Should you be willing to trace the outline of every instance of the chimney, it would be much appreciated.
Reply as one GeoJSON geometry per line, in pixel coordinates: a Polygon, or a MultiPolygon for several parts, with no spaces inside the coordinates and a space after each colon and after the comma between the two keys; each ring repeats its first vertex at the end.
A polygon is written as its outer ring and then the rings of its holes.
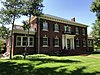
{"type": "Polygon", "coordinates": [[[73,22],[75,22],[75,17],[72,17],[71,20],[73,22]]]}

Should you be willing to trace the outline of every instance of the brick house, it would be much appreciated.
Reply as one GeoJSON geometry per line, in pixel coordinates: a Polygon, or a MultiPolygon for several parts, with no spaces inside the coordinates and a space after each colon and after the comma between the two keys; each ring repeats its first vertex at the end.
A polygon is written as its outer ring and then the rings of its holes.
{"type": "MultiPolygon", "coordinates": [[[[35,54],[39,52],[39,53],[46,54],[51,54],[56,55],[54,54],[69,55],[75,55],[84,54],[89,52],[93,52],[93,39],[89,38],[88,39],[87,31],[87,27],[89,26],[79,23],[75,22],[75,18],[72,18],[71,21],[69,20],[54,16],[46,14],[45,14],[40,17],[40,24],[39,22],[40,28],[37,27],[37,21],[36,17],[32,17],[31,24],[30,32],[29,33],[28,44],[27,53],[31,54],[35,54]],[[38,31],[40,31],[40,37],[39,39],[40,43],[38,43],[38,31]],[[40,47],[38,46],[39,44],[40,46],[40,47]]],[[[24,49],[26,45],[26,40],[25,33],[27,36],[27,31],[24,31],[22,27],[20,26],[15,25],[14,29],[13,38],[13,45],[12,43],[13,49],[12,47],[13,51],[13,54],[20,54],[24,53],[24,49]]],[[[9,51],[9,48],[8,49],[9,51]]]]}

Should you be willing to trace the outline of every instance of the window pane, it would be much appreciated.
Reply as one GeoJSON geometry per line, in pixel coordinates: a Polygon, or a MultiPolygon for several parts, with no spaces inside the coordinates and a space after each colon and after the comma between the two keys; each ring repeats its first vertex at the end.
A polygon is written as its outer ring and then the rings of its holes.
{"type": "Polygon", "coordinates": [[[17,46],[21,46],[21,37],[17,37],[16,44],[17,46]]]}
{"type": "Polygon", "coordinates": [[[48,45],[48,38],[43,38],[43,45],[48,45]]]}
{"type": "Polygon", "coordinates": [[[55,31],[59,31],[59,25],[57,24],[55,24],[55,31]]]}
{"type": "Polygon", "coordinates": [[[43,22],[43,30],[48,30],[48,23],[47,22],[43,22]]]}
{"type": "Polygon", "coordinates": [[[30,37],[29,41],[30,39],[29,43],[29,46],[33,46],[34,44],[33,38],[30,37]]]}
{"type": "Polygon", "coordinates": [[[23,37],[23,46],[26,46],[27,42],[27,37],[23,37]]]}
{"type": "Polygon", "coordinates": [[[55,45],[59,45],[59,40],[57,39],[55,39],[55,45]]]}

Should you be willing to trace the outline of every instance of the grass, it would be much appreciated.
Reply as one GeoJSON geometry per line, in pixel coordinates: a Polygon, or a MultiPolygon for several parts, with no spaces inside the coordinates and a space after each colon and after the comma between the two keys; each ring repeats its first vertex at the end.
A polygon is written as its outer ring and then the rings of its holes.
{"type": "MultiPolygon", "coordinates": [[[[93,75],[100,75],[100,59],[98,58],[94,58],[86,56],[61,56],[63,57],[55,56],[44,56],[39,57],[35,56],[37,57],[34,56],[34,59],[28,60],[6,60],[0,59],[0,75],[90,75],[88,74],[93,75]]],[[[98,57],[100,57],[100,54],[98,54],[98,57]]],[[[93,56],[95,55],[90,55],[93,56]]]]}

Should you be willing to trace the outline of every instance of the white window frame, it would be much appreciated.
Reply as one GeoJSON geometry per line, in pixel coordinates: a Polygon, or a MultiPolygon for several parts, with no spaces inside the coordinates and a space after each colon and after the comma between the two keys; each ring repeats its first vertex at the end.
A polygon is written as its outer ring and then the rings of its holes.
{"type": "Polygon", "coordinates": [[[84,27],[82,30],[82,35],[85,35],[85,31],[86,32],[84,27]]]}
{"type": "Polygon", "coordinates": [[[54,24],[54,32],[59,32],[59,26],[56,22],[56,24],[54,24]]]}
{"type": "Polygon", "coordinates": [[[45,20],[45,22],[43,22],[43,31],[48,31],[48,24],[45,20]]]}
{"type": "Polygon", "coordinates": [[[83,47],[86,47],[86,39],[83,39],[83,47]]]}
{"type": "Polygon", "coordinates": [[[93,47],[93,41],[92,40],[88,40],[88,45],[89,47],[93,47]]]}
{"type": "Polygon", "coordinates": [[[75,27],[75,31],[78,36],[79,34],[79,27],[75,27]]]}
{"type": "Polygon", "coordinates": [[[71,26],[67,26],[69,25],[65,26],[64,27],[64,32],[71,33],[71,26]]]}
{"type": "Polygon", "coordinates": [[[80,47],[80,43],[79,40],[80,42],[79,38],[76,39],[77,43],[76,41],[76,47],[80,47]]]}
{"type": "Polygon", "coordinates": [[[22,46],[22,37],[21,36],[17,36],[16,39],[16,45],[17,47],[21,47],[22,46]],[[20,37],[21,39],[20,43],[21,45],[17,45],[17,38],[20,37]]]}
{"type": "MultiPolygon", "coordinates": [[[[23,37],[27,37],[25,36],[17,36],[16,39],[16,47],[25,47],[27,45],[23,46],[23,37]],[[21,46],[17,45],[17,37],[20,37],[21,39],[21,45],[19,45],[21,46]]],[[[28,43],[27,47],[34,47],[34,37],[30,36],[28,38],[28,43]],[[30,41],[29,38],[33,38],[33,45],[29,45],[30,41]]]]}
{"type": "Polygon", "coordinates": [[[54,40],[54,47],[59,47],[59,38],[56,36],[54,40]],[[58,43],[56,46],[55,41],[56,40],[58,40],[57,44],[58,43]]]}
{"type": "Polygon", "coordinates": [[[44,45],[44,40],[42,40],[43,44],[43,47],[48,47],[48,42],[48,37],[46,35],[42,38],[45,39],[47,39],[45,42],[47,43],[46,45],[44,45]]]}
{"type": "Polygon", "coordinates": [[[28,46],[30,47],[34,47],[34,41],[34,37],[29,37],[28,40],[28,46]],[[30,38],[32,38],[33,40],[32,45],[30,45],[30,38]]]}

